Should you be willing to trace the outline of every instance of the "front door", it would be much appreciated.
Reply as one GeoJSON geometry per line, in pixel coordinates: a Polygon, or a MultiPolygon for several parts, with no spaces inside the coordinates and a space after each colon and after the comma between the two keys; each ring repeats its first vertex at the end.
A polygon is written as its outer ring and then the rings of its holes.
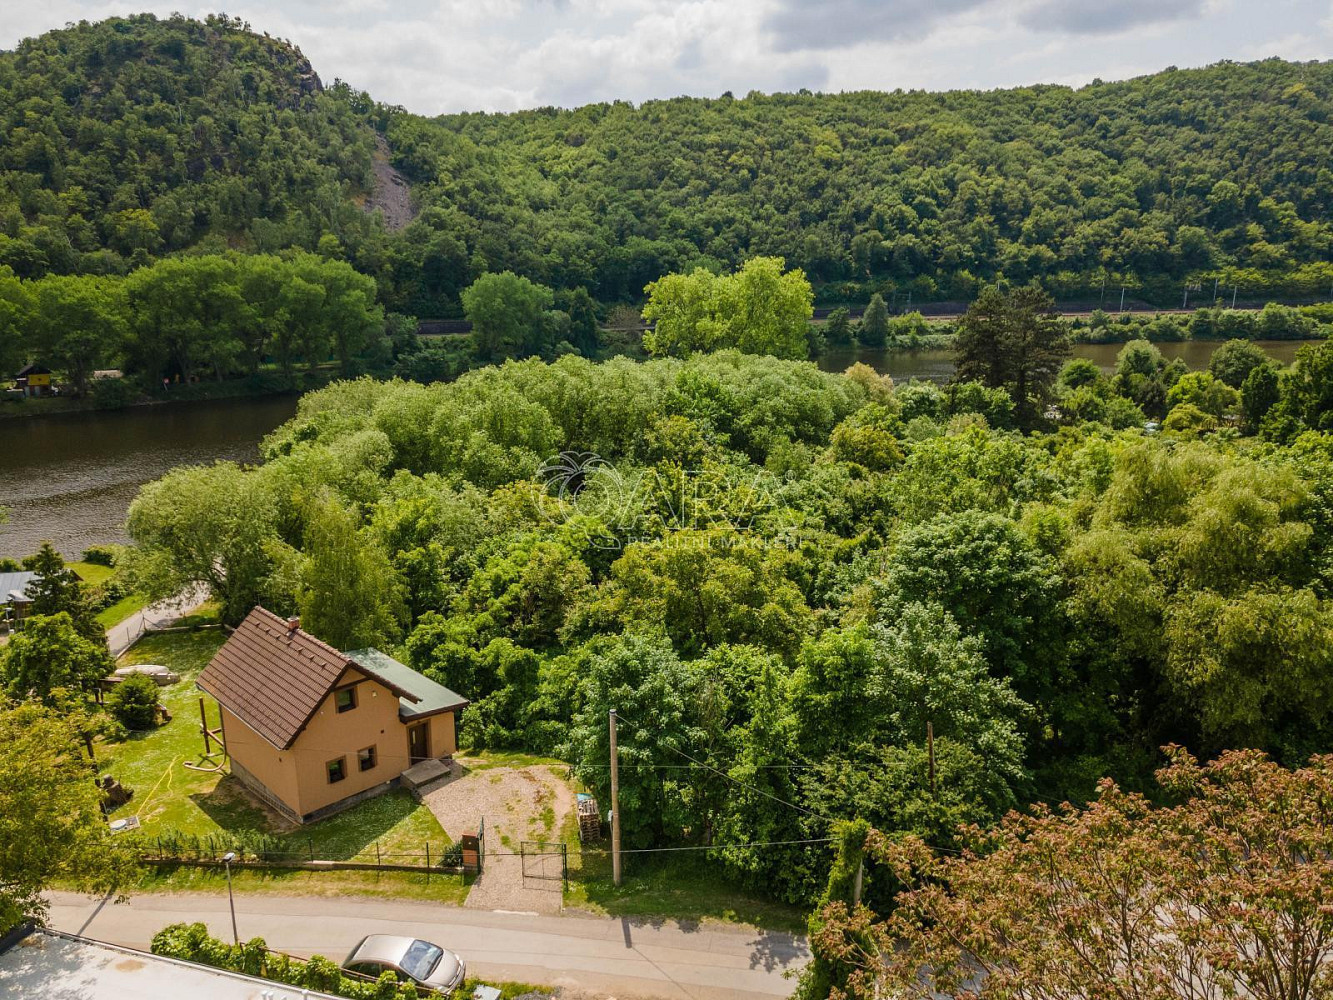
{"type": "Polygon", "coordinates": [[[408,728],[409,750],[410,761],[414,764],[430,757],[429,750],[429,723],[424,722],[408,728]]]}

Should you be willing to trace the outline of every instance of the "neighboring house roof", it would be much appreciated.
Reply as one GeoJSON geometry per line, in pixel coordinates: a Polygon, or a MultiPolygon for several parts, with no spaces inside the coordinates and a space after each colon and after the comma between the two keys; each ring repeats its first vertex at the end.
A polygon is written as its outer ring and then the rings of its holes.
{"type": "Polygon", "coordinates": [[[74,1000],[140,1000],[147,997],[189,997],[193,1000],[254,1000],[260,996],[274,1000],[338,1000],[329,994],[182,960],[148,953],[45,928],[33,929],[8,948],[3,948],[4,939],[0,939],[0,995],[19,997],[59,997],[74,1000]]]}
{"type": "Polygon", "coordinates": [[[28,603],[32,599],[26,594],[27,586],[37,578],[36,572],[26,571],[6,572],[0,573],[0,604],[11,604],[28,603]]]}
{"type": "Polygon", "coordinates": [[[43,366],[36,364],[27,364],[17,372],[15,377],[24,377],[35,374],[51,374],[51,370],[43,366]]]}
{"type": "Polygon", "coordinates": [[[411,699],[400,697],[399,717],[402,721],[411,721],[449,711],[456,711],[468,705],[469,701],[446,687],[426,677],[417,671],[374,648],[348,651],[345,655],[360,669],[377,678],[394,683],[415,697],[411,699]]]}
{"type": "Polygon", "coordinates": [[[323,700],[350,668],[376,679],[400,698],[400,717],[406,704],[418,714],[428,714],[467,704],[465,700],[376,650],[363,651],[366,662],[359,662],[300,629],[298,621],[285,619],[257,606],[233,632],[198,678],[197,685],[279,750],[290,749],[323,700]],[[453,698],[453,705],[434,706],[453,698]]]}

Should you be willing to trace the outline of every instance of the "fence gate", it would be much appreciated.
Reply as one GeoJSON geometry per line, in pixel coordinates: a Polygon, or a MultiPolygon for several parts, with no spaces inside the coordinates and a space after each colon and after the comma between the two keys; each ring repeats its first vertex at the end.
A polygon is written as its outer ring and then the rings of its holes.
{"type": "Polygon", "coordinates": [[[563,842],[521,841],[520,848],[522,875],[525,882],[530,879],[562,882],[562,890],[568,887],[567,845],[563,842]]]}

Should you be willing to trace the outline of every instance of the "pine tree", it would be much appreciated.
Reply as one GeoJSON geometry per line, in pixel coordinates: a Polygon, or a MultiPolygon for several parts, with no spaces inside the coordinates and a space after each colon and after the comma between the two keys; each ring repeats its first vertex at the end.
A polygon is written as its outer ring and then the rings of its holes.
{"type": "Polygon", "coordinates": [[[877,293],[871,297],[858,328],[857,337],[862,346],[879,348],[884,347],[888,339],[889,327],[887,308],[881,295],[877,293]]]}
{"type": "Polygon", "coordinates": [[[1007,291],[993,286],[984,290],[963,316],[955,343],[957,358],[956,381],[978,381],[989,387],[1006,389],[1014,401],[1018,426],[1029,430],[1040,422],[1058,374],[1070,351],[1066,328],[1055,312],[1054,299],[1036,285],[1007,291]]]}

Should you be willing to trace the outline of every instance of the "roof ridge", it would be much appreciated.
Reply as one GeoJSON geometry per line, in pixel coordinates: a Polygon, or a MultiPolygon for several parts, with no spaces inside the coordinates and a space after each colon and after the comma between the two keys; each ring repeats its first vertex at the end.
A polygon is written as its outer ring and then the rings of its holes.
{"type": "Polygon", "coordinates": [[[299,632],[301,636],[337,657],[343,660],[345,665],[351,662],[347,654],[330,645],[309,632],[301,628],[299,624],[293,629],[289,628],[289,619],[285,619],[260,605],[256,605],[252,612],[260,612],[272,621],[280,625],[282,631],[288,633],[299,632]]]}
{"type": "Polygon", "coordinates": [[[279,750],[290,747],[341,676],[354,664],[349,657],[260,605],[256,605],[212,658],[195,683],[279,750]]]}

